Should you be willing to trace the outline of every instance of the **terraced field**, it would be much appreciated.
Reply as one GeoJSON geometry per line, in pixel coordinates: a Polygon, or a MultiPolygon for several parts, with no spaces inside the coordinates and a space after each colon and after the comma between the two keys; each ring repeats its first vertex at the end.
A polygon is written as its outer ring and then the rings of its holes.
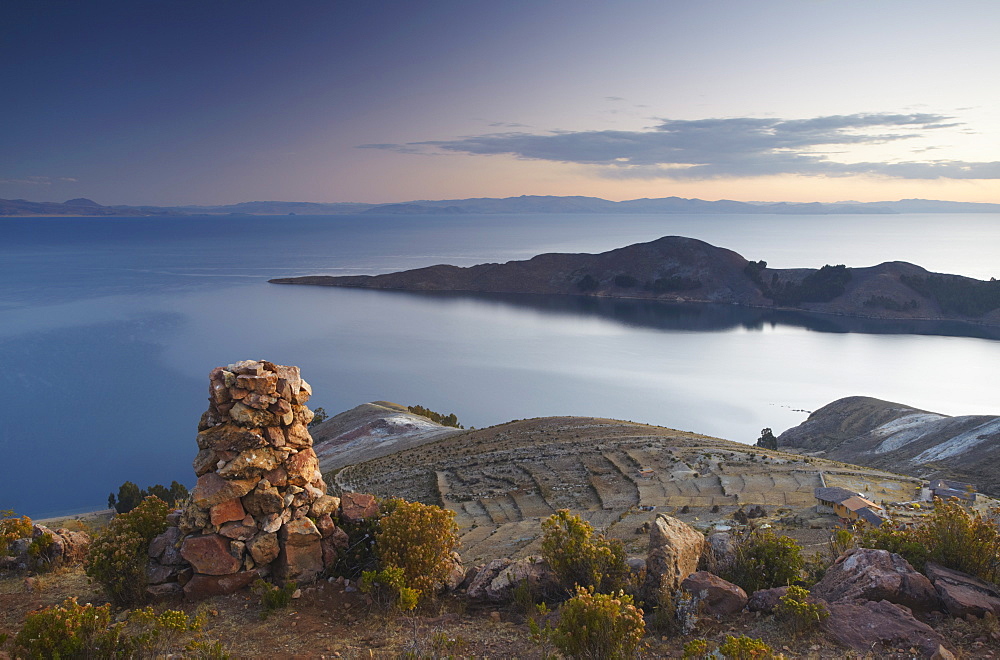
{"type": "Polygon", "coordinates": [[[666,428],[599,418],[564,417],[522,420],[480,430],[473,430],[343,468],[334,478],[340,488],[439,504],[455,511],[462,536],[462,553],[466,561],[478,562],[501,556],[518,557],[539,552],[540,520],[561,508],[570,509],[610,535],[625,539],[639,552],[646,538],[635,530],[662,511],[701,523],[727,519],[736,509],[755,505],[792,512],[814,506],[813,489],[821,485],[843,485],[880,499],[908,499],[916,492],[917,482],[910,478],[811,457],[793,455],[666,428]]]}

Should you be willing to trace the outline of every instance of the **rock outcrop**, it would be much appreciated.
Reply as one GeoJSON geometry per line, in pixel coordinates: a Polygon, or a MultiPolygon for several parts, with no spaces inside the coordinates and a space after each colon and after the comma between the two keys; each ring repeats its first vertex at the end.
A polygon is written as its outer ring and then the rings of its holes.
{"type": "Polygon", "coordinates": [[[16,539],[8,545],[8,556],[0,557],[0,569],[26,570],[31,569],[51,569],[61,566],[79,563],[84,559],[91,542],[90,536],[84,532],[61,528],[53,530],[44,525],[36,523],[31,526],[30,536],[20,539],[16,539]]]}
{"type": "Polygon", "coordinates": [[[680,520],[660,513],[650,527],[649,546],[646,562],[647,575],[643,590],[651,598],[664,591],[671,592],[675,591],[680,587],[683,580],[696,571],[705,543],[705,537],[699,532],[680,520]]]}
{"type": "MultiPolygon", "coordinates": [[[[191,600],[240,590],[259,577],[309,582],[334,563],[347,538],[333,520],[340,515],[340,499],[327,494],[308,428],[313,415],[306,405],[312,388],[302,379],[298,367],[277,365],[266,361],[241,361],[210,372],[209,407],[201,418],[197,440],[199,451],[193,463],[198,480],[184,509],[170,516],[171,527],[151,543],[149,575],[152,594],[160,598],[183,593],[191,600]]],[[[379,511],[372,496],[355,496],[350,509],[352,520],[374,515],[379,511]]]]}
{"type": "Polygon", "coordinates": [[[912,647],[918,649],[922,657],[948,657],[953,650],[942,637],[927,624],[915,619],[908,608],[884,600],[880,601],[845,601],[827,604],[830,616],[822,621],[821,628],[833,640],[861,654],[873,654],[877,658],[902,649],[904,653],[912,647]]]}
{"type": "Polygon", "coordinates": [[[901,556],[884,550],[858,548],[844,552],[826,572],[823,578],[810,590],[813,596],[832,602],[850,600],[887,601],[920,611],[930,611],[938,608],[940,603],[937,593],[929,580],[917,571],[901,556]]]}
{"type": "Polygon", "coordinates": [[[699,601],[704,613],[711,615],[729,615],[740,611],[747,605],[748,599],[747,595],[742,588],[709,572],[699,571],[688,576],[681,583],[681,587],[696,597],[699,601]]]}
{"type": "Polygon", "coordinates": [[[933,584],[945,608],[952,616],[964,618],[969,616],[982,617],[989,613],[1000,618],[1000,587],[990,584],[972,576],[929,562],[924,570],[933,584]]]}

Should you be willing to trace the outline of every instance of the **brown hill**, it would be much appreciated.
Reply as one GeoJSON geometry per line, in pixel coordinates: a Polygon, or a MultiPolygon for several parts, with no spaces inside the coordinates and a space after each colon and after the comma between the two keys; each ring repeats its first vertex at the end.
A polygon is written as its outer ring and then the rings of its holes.
{"type": "Polygon", "coordinates": [[[811,414],[805,422],[781,434],[778,438],[779,448],[799,449],[809,454],[876,468],[888,469],[924,478],[946,478],[973,483],[979,491],[995,496],[1000,495],[1000,416],[982,415],[951,417],[873,398],[857,396],[841,399],[827,405],[811,414]]]}
{"type": "Polygon", "coordinates": [[[636,244],[598,254],[550,253],[527,260],[462,267],[443,265],[374,276],[313,276],[272,279],[271,283],[319,285],[414,291],[452,291],[486,293],[570,294],[620,298],[638,298],[677,302],[704,302],[798,310],[881,319],[925,319],[966,321],[1000,326],[1000,282],[988,282],[955,275],[936,274],[906,262],[889,262],[861,269],[827,265],[820,269],[769,269],[764,261],[753,262],[732,251],[691,238],[668,236],[646,243],[636,244]]]}

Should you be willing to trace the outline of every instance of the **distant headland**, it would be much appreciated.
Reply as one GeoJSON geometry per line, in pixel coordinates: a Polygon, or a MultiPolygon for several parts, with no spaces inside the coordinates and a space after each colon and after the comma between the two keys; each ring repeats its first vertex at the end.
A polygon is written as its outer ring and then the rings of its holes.
{"type": "Polygon", "coordinates": [[[619,298],[634,298],[678,302],[720,303],[894,320],[948,320],[1000,326],[1000,282],[978,280],[964,276],[934,273],[907,262],[889,262],[862,269],[830,264],[818,269],[770,269],[765,261],[750,261],[733,251],[691,238],[668,236],[650,242],[636,244],[598,254],[546,253],[525,261],[481,264],[467,268],[443,265],[373,276],[313,276],[271,279],[271,283],[334,286],[411,291],[443,291],[481,293],[569,294],[619,298]]]}
{"type": "Polygon", "coordinates": [[[506,198],[475,198],[451,200],[420,200],[401,203],[336,203],[256,201],[214,206],[184,205],[179,206],[123,205],[103,205],[86,198],[79,198],[61,202],[36,202],[20,199],[10,200],[0,199],[0,216],[28,216],[49,217],[156,216],[301,215],[324,216],[355,214],[411,215],[536,213],[543,214],[579,213],[716,214],[786,214],[797,215],[931,213],[1000,213],[1000,204],[913,199],[878,202],[799,203],[781,202],[746,202],[727,200],[710,201],[675,197],[637,199],[618,202],[594,197],[576,196],[522,196],[506,198]]]}

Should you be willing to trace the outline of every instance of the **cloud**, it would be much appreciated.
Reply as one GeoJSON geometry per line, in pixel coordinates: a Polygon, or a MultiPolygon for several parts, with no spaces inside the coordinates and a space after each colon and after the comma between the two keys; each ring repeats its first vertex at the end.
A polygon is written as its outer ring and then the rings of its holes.
{"type": "Polygon", "coordinates": [[[77,178],[66,177],[30,176],[19,179],[0,179],[0,184],[17,185],[39,185],[48,186],[54,183],[77,182],[77,178]]]}
{"type": "Polygon", "coordinates": [[[970,162],[941,160],[926,162],[871,162],[847,163],[831,160],[828,155],[853,146],[882,144],[922,137],[933,131],[962,126],[945,116],[925,113],[899,114],[876,113],[816,117],[807,119],[743,118],[688,120],[661,119],[657,125],[646,131],[555,131],[547,133],[507,132],[404,144],[362,145],[366,148],[386,149],[407,153],[461,153],[479,155],[511,155],[525,159],[600,166],[607,177],[628,178],[704,179],[788,174],[834,176],[869,174],[908,179],[967,178],[1000,178],[1000,162],[970,162]]]}

